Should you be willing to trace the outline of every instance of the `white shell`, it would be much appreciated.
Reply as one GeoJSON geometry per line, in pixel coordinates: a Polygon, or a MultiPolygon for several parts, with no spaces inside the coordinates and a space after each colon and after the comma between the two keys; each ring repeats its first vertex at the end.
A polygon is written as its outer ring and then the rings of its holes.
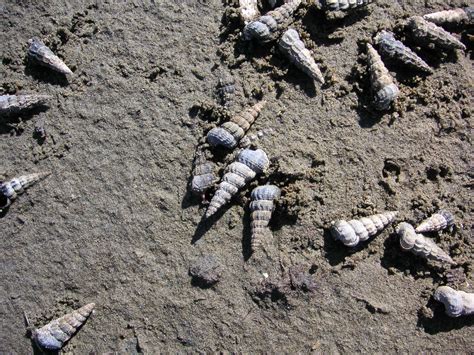
{"type": "Polygon", "coordinates": [[[420,234],[417,234],[413,226],[407,223],[403,222],[397,226],[396,231],[400,238],[400,245],[403,250],[408,251],[423,258],[437,261],[452,264],[456,264],[449,255],[438,246],[430,239],[427,238],[420,234]]]}
{"type": "Polygon", "coordinates": [[[34,330],[32,334],[32,337],[41,348],[49,350],[60,350],[64,345],[77,331],[87,320],[95,307],[95,303],[90,303],[49,323],[41,328],[34,330]]]}
{"type": "Polygon", "coordinates": [[[0,95],[0,115],[11,114],[38,106],[43,105],[53,97],[49,95],[40,95],[32,94],[30,95],[0,95]]]}
{"type": "Polygon", "coordinates": [[[462,291],[457,291],[448,286],[441,286],[436,289],[434,296],[434,299],[444,304],[446,314],[450,317],[457,317],[466,315],[470,315],[474,314],[474,293],[469,293],[462,291]]]}
{"type": "Polygon", "coordinates": [[[451,50],[456,49],[466,50],[466,46],[455,37],[448,32],[433,23],[427,21],[419,16],[413,16],[408,21],[407,26],[411,31],[412,37],[422,45],[426,46],[432,43],[441,49],[451,50]]]}
{"type": "Polygon", "coordinates": [[[0,211],[10,206],[11,202],[16,199],[18,195],[23,193],[25,189],[48,176],[51,172],[43,172],[39,173],[36,173],[19,176],[1,184],[0,185],[0,211]]]}
{"type": "Polygon", "coordinates": [[[296,30],[292,29],[288,29],[283,35],[279,41],[279,47],[282,53],[289,58],[290,61],[301,70],[308,75],[314,80],[322,84],[324,83],[324,78],[318,66],[311,55],[310,51],[305,47],[296,30]]]}
{"type": "Polygon", "coordinates": [[[448,227],[454,224],[454,217],[449,211],[441,210],[434,214],[426,220],[421,223],[415,230],[418,233],[422,233],[439,231],[448,227]]]}
{"type": "Polygon", "coordinates": [[[255,19],[260,16],[260,13],[258,9],[258,1],[256,0],[239,0],[239,9],[242,20],[246,23],[247,23],[255,19]]]}
{"type": "Polygon", "coordinates": [[[392,211],[379,214],[373,215],[355,220],[346,221],[344,220],[339,220],[332,223],[331,229],[331,233],[334,238],[341,241],[345,245],[349,247],[354,247],[361,241],[366,241],[369,237],[378,233],[395,220],[398,211],[392,211]]]}
{"type": "Polygon", "coordinates": [[[423,16],[424,19],[437,25],[454,24],[471,21],[469,14],[473,11],[468,8],[465,9],[461,8],[456,9],[448,10],[431,13],[423,16]]]}
{"type": "Polygon", "coordinates": [[[28,55],[38,61],[38,63],[42,65],[50,68],[56,71],[66,75],[72,75],[73,73],[62,60],[53,53],[42,41],[37,38],[33,38],[28,41],[29,45],[28,51],[28,55]]]}
{"type": "Polygon", "coordinates": [[[322,6],[325,10],[334,11],[348,10],[368,5],[368,4],[373,2],[373,0],[321,0],[322,6]]]}

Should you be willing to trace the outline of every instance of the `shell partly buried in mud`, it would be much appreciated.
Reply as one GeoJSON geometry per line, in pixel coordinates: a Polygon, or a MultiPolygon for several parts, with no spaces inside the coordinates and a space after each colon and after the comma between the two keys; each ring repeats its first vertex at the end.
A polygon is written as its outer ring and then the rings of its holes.
{"type": "Polygon", "coordinates": [[[399,90],[395,84],[393,78],[382,61],[380,56],[377,51],[373,48],[371,44],[367,44],[367,54],[368,68],[370,75],[370,79],[372,90],[374,94],[374,100],[375,108],[379,110],[384,110],[388,109],[398,96],[399,90]]]}
{"type": "Polygon", "coordinates": [[[252,21],[260,16],[260,13],[258,9],[258,1],[256,0],[239,0],[239,9],[240,15],[245,24],[251,21],[252,21]]]}
{"type": "Polygon", "coordinates": [[[345,11],[365,6],[373,2],[375,0],[320,0],[318,5],[325,10],[332,11],[345,11]]]}
{"type": "Polygon", "coordinates": [[[31,109],[40,106],[44,105],[53,97],[49,95],[40,95],[33,94],[29,95],[0,95],[0,115],[8,115],[17,113],[21,111],[31,109]]]}
{"type": "Polygon", "coordinates": [[[441,286],[436,289],[434,295],[434,299],[444,304],[445,308],[445,313],[450,317],[456,317],[474,314],[474,293],[468,293],[463,291],[459,291],[455,290],[448,286],[441,286]]]}
{"type": "Polygon", "coordinates": [[[449,255],[433,242],[432,240],[425,237],[421,234],[417,234],[413,226],[407,223],[403,222],[396,227],[396,231],[400,238],[400,245],[402,249],[429,260],[452,264],[456,264],[449,255]]]}
{"type": "Polygon", "coordinates": [[[48,67],[60,73],[67,75],[72,75],[73,73],[64,62],[49,49],[42,41],[35,37],[28,41],[29,46],[28,51],[28,55],[34,59],[40,64],[44,66],[48,67]]]}
{"type": "Polygon", "coordinates": [[[250,205],[251,215],[251,247],[253,252],[261,245],[263,237],[268,230],[268,227],[274,207],[274,200],[276,200],[280,197],[281,193],[280,189],[274,185],[266,185],[262,186],[259,186],[254,189],[251,194],[251,201],[250,205]]]}
{"type": "Polygon", "coordinates": [[[210,188],[218,181],[218,177],[215,173],[216,165],[211,161],[207,159],[206,154],[205,146],[199,146],[196,151],[195,155],[193,172],[193,176],[191,184],[191,189],[193,193],[199,194],[203,194],[210,188]]]}
{"type": "Polygon", "coordinates": [[[50,172],[43,172],[39,173],[35,173],[31,174],[23,175],[0,184],[0,211],[10,206],[10,205],[18,196],[24,192],[24,190],[32,185],[50,175],[50,172]]]}
{"type": "Polygon", "coordinates": [[[228,73],[223,73],[219,78],[217,92],[219,99],[221,105],[228,107],[231,102],[236,90],[235,85],[235,80],[232,75],[228,73]]]}
{"type": "Polygon", "coordinates": [[[374,41],[377,46],[379,51],[382,55],[407,66],[427,73],[432,73],[433,71],[423,59],[422,59],[409,48],[400,41],[396,40],[393,34],[388,31],[382,30],[375,36],[374,41]]]}
{"type": "Polygon", "coordinates": [[[374,235],[383,230],[387,226],[394,221],[398,211],[391,211],[348,221],[340,220],[333,222],[330,230],[333,238],[340,241],[345,245],[349,247],[354,247],[362,241],[366,241],[369,237],[374,235]]]}
{"type": "Polygon", "coordinates": [[[243,149],[238,155],[236,160],[227,167],[224,175],[219,186],[210,203],[205,215],[206,218],[210,217],[223,206],[230,202],[231,198],[243,187],[257,175],[264,172],[269,166],[269,160],[266,153],[260,149],[255,150],[247,149],[243,149]]]}
{"type": "Polygon", "coordinates": [[[220,126],[210,130],[207,135],[207,140],[210,145],[215,147],[218,146],[222,146],[229,149],[235,148],[258,116],[266,103],[264,99],[249,108],[232,117],[229,121],[224,123],[220,126]]]}
{"type": "Polygon", "coordinates": [[[437,25],[441,25],[458,24],[472,22],[474,14],[474,7],[468,7],[466,8],[458,8],[450,10],[440,11],[424,15],[423,17],[424,19],[437,25]]]}
{"type": "Polygon", "coordinates": [[[421,223],[415,230],[418,233],[422,233],[439,231],[448,227],[452,226],[454,223],[454,218],[453,214],[449,212],[444,210],[440,210],[421,223]]]}
{"type": "Polygon", "coordinates": [[[437,47],[442,49],[449,50],[459,49],[466,50],[466,46],[451,34],[435,24],[426,20],[419,16],[414,16],[408,19],[407,26],[410,29],[412,37],[421,45],[426,46],[433,44],[437,47]]]}
{"type": "Polygon", "coordinates": [[[37,344],[43,349],[50,350],[60,350],[64,345],[78,330],[86,321],[93,311],[95,305],[94,303],[90,303],[72,312],[54,320],[41,328],[35,329],[32,333],[32,337],[37,344]]]}
{"type": "Polygon", "coordinates": [[[249,40],[254,39],[261,43],[265,43],[273,41],[278,37],[278,33],[282,30],[291,19],[293,14],[301,3],[301,0],[291,0],[279,7],[267,13],[266,15],[262,16],[256,20],[251,22],[246,25],[243,31],[243,36],[245,40],[249,40]]]}
{"type": "Polygon", "coordinates": [[[288,29],[283,35],[279,41],[279,47],[282,53],[296,66],[302,71],[308,75],[314,80],[322,84],[324,83],[324,78],[318,66],[314,60],[310,52],[301,40],[296,30],[292,29],[288,29]]]}

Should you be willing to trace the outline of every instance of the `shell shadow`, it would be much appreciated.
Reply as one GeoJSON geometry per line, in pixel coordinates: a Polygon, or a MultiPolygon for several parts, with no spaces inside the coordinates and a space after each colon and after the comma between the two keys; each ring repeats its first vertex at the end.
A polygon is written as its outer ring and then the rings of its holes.
{"type": "MultiPolygon", "coordinates": [[[[22,110],[20,113],[2,116],[0,118],[0,134],[9,134],[13,131],[16,131],[16,130],[13,124],[31,120],[35,116],[39,114],[48,110],[50,106],[46,105],[40,105],[30,109],[22,110]]],[[[22,134],[22,130],[17,132],[17,136],[18,135],[22,134]]]]}
{"type": "Polygon", "coordinates": [[[207,218],[203,215],[192,237],[191,244],[195,244],[209,231],[216,221],[222,217],[232,205],[232,203],[230,203],[225,206],[219,209],[215,214],[208,218],[207,218]]]}
{"type": "Polygon", "coordinates": [[[323,250],[324,248],[325,257],[328,261],[331,266],[335,266],[342,263],[345,259],[347,257],[361,250],[362,248],[360,245],[355,248],[349,248],[345,246],[341,243],[335,240],[332,236],[329,229],[325,228],[323,236],[324,244],[323,250]]]}
{"type": "Polygon", "coordinates": [[[441,333],[449,332],[456,329],[460,329],[464,327],[470,327],[474,325],[474,317],[465,316],[463,317],[453,318],[446,315],[444,311],[444,306],[442,303],[435,301],[432,296],[428,302],[427,307],[433,311],[433,317],[429,318],[420,313],[419,312],[418,317],[417,326],[422,328],[426,333],[433,335],[441,333]]]}
{"type": "Polygon", "coordinates": [[[50,69],[40,65],[31,60],[27,58],[25,60],[25,69],[24,71],[25,75],[29,76],[37,80],[59,86],[64,87],[68,86],[69,82],[66,76],[60,73],[58,73],[50,69]]]}
{"type": "Polygon", "coordinates": [[[250,209],[248,205],[246,205],[244,209],[244,213],[242,219],[243,228],[242,237],[242,254],[245,262],[249,260],[252,255],[251,242],[251,213],[250,209]]]}

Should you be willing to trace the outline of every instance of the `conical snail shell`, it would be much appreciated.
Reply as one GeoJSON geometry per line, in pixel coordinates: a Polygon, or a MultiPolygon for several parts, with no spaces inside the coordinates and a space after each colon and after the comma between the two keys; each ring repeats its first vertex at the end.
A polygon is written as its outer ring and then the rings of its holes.
{"type": "Polygon", "coordinates": [[[248,23],[243,30],[244,39],[248,40],[255,39],[260,42],[265,43],[275,40],[284,23],[288,21],[301,3],[301,0],[293,0],[287,2],[281,6],[269,12],[255,21],[248,23]]]}
{"type": "Polygon", "coordinates": [[[444,304],[446,314],[450,317],[457,317],[465,315],[470,315],[474,314],[474,293],[468,293],[463,291],[459,291],[455,290],[448,286],[441,286],[437,288],[434,294],[434,299],[444,304]]]}
{"type": "Polygon", "coordinates": [[[400,245],[403,250],[412,252],[413,254],[418,255],[426,259],[428,259],[451,264],[456,264],[446,252],[444,251],[431,240],[420,234],[417,234],[413,226],[407,223],[403,222],[397,226],[396,231],[400,238],[400,245]]]}
{"type": "Polygon", "coordinates": [[[212,162],[206,159],[205,154],[199,147],[194,161],[193,178],[191,184],[191,189],[193,192],[202,194],[216,183],[218,179],[214,172],[215,168],[215,164],[212,162]]]}
{"type": "Polygon", "coordinates": [[[256,0],[239,0],[239,7],[240,15],[245,24],[255,19],[260,16],[260,13],[258,9],[258,1],[256,0]]]}
{"type": "Polygon", "coordinates": [[[269,167],[269,161],[267,155],[263,150],[259,149],[256,150],[244,149],[240,153],[235,161],[228,166],[220,184],[207,209],[205,216],[207,218],[214,214],[219,209],[230,201],[230,200],[235,194],[258,174],[263,172],[269,167]]]}
{"type": "Polygon", "coordinates": [[[38,173],[29,174],[14,178],[9,181],[0,184],[0,210],[7,208],[11,203],[12,201],[16,199],[18,195],[23,193],[25,189],[37,182],[43,179],[51,173],[49,172],[44,172],[38,173]]]}
{"type": "Polygon", "coordinates": [[[463,22],[467,22],[471,21],[469,14],[473,11],[468,8],[458,8],[456,9],[448,10],[431,13],[423,16],[424,19],[437,25],[452,24],[458,24],[463,22]]]}
{"type": "Polygon", "coordinates": [[[367,44],[367,49],[368,67],[370,75],[370,79],[375,98],[375,107],[380,110],[384,110],[389,108],[391,104],[397,97],[399,93],[398,87],[395,84],[392,77],[382,61],[380,56],[376,50],[369,44],[367,44]]]}
{"type": "Polygon", "coordinates": [[[35,341],[41,348],[49,350],[60,350],[64,345],[77,331],[86,321],[92,312],[95,306],[95,303],[90,303],[49,323],[41,328],[34,330],[32,336],[35,341]]]}
{"type": "Polygon", "coordinates": [[[422,233],[439,231],[448,227],[454,224],[454,217],[449,211],[441,210],[434,214],[426,220],[421,223],[415,230],[418,233],[422,233]]]}
{"type": "Polygon", "coordinates": [[[378,47],[380,53],[390,58],[408,66],[428,73],[432,73],[433,71],[426,62],[425,62],[409,48],[399,41],[395,39],[393,33],[384,30],[380,31],[374,39],[375,43],[378,47]]]}
{"type": "Polygon", "coordinates": [[[30,95],[0,95],[0,115],[16,113],[17,112],[28,109],[45,104],[53,96],[47,95],[39,95],[34,94],[30,95]]]}
{"type": "Polygon", "coordinates": [[[242,138],[258,116],[266,103],[267,102],[263,100],[232,117],[229,121],[224,123],[219,127],[214,128],[209,131],[207,135],[207,141],[212,146],[222,146],[231,149],[235,147],[242,138]]]}
{"type": "Polygon", "coordinates": [[[351,220],[348,222],[344,220],[339,220],[332,223],[331,229],[331,233],[334,238],[341,241],[345,245],[351,247],[356,246],[361,241],[366,241],[369,237],[378,233],[395,220],[398,211],[391,211],[380,214],[377,214],[355,220],[351,220]]]}
{"type": "Polygon", "coordinates": [[[433,23],[427,21],[419,16],[412,16],[408,21],[407,25],[410,30],[414,39],[416,40],[422,45],[426,46],[432,43],[438,47],[442,49],[452,50],[455,49],[460,49],[464,50],[466,49],[465,45],[448,32],[433,23]]]}
{"type": "Polygon", "coordinates": [[[280,197],[281,191],[276,185],[265,185],[263,186],[259,186],[254,189],[251,194],[251,201],[250,205],[251,215],[251,247],[254,252],[262,242],[262,237],[267,230],[274,206],[274,201],[280,197]]]}
{"type": "Polygon", "coordinates": [[[28,41],[29,45],[28,51],[28,55],[38,61],[38,63],[42,65],[50,68],[56,71],[66,75],[72,75],[73,73],[62,60],[53,53],[42,41],[37,38],[33,38],[28,41]]]}
{"type": "Polygon", "coordinates": [[[372,3],[373,0],[321,0],[322,5],[323,9],[325,9],[331,11],[349,10],[352,9],[368,5],[368,4],[372,3]]]}
{"type": "Polygon", "coordinates": [[[324,79],[318,66],[311,55],[310,51],[305,47],[296,30],[292,29],[288,29],[283,35],[279,41],[279,47],[282,53],[289,58],[290,61],[301,70],[308,75],[314,80],[322,84],[324,83],[324,79]]]}

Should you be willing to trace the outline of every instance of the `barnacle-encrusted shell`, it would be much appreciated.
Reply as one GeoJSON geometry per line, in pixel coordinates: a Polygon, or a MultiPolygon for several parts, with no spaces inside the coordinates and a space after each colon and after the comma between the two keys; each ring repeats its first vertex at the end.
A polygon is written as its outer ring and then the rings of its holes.
{"type": "Polygon", "coordinates": [[[435,44],[439,48],[448,50],[459,49],[465,50],[466,49],[465,45],[448,32],[433,23],[427,21],[419,16],[412,16],[408,21],[407,25],[410,30],[414,39],[418,41],[422,45],[426,46],[431,43],[435,44]]]}
{"type": "Polygon", "coordinates": [[[265,185],[263,186],[259,186],[254,189],[251,194],[251,198],[252,200],[250,204],[251,216],[251,247],[254,252],[261,244],[262,238],[266,231],[271,217],[274,206],[274,202],[273,201],[279,198],[281,193],[280,189],[274,185],[265,185]]]}
{"type": "Polygon", "coordinates": [[[90,303],[49,323],[41,328],[34,330],[32,334],[32,337],[41,348],[49,350],[60,350],[64,345],[77,331],[87,320],[95,307],[95,303],[90,303]]]}
{"type": "Polygon", "coordinates": [[[449,212],[444,210],[440,210],[424,221],[415,229],[417,233],[433,232],[441,230],[454,224],[454,216],[449,212]]]}
{"type": "Polygon", "coordinates": [[[459,291],[455,290],[448,286],[441,286],[437,288],[434,294],[434,299],[438,301],[443,303],[445,307],[445,313],[450,317],[457,317],[465,315],[470,315],[474,314],[474,293],[468,293],[463,291],[459,291]]]}
{"type": "Polygon", "coordinates": [[[40,95],[33,94],[29,95],[0,95],[0,115],[4,115],[13,114],[23,110],[29,109],[46,104],[47,101],[53,97],[49,95],[40,95]]]}
{"type": "Polygon", "coordinates": [[[384,110],[388,109],[393,101],[397,98],[399,91],[398,87],[396,86],[392,77],[382,61],[380,56],[376,50],[369,44],[367,44],[367,53],[368,67],[370,75],[370,79],[373,93],[374,93],[374,99],[375,107],[379,110],[384,110]]]}
{"type": "Polygon", "coordinates": [[[336,240],[340,240],[345,245],[351,247],[356,246],[361,241],[366,241],[369,237],[378,233],[395,220],[398,211],[392,211],[379,214],[377,214],[355,220],[346,221],[344,220],[339,220],[332,223],[331,230],[331,234],[336,240]]]}
{"type": "Polygon", "coordinates": [[[242,19],[245,23],[247,23],[255,19],[260,16],[260,13],[258,9],[258,1],[256,0],[239,0],[239,7],[240,15],[242,19]]]}
{"type": "Polygon", "coordinates": [[[375,38],[375,42],[378,47],[380,53],[390,58],[406,65],[413,68],[423,71],[427,73],[432,73],[433,71],[426,62],[425,62],[409,48],[407,47],[401,42],[395,39],[393,33],[384,30],[379,32],[375,38]]]}
{"type": "Polygon", "coordinates": [[[473,11],[474,13],[474,7],[468,8],[459,8],[431,13],[423,16],[424,19],[437,25],[453,24],[457,24],[465,22],[469,22],[472,21],[473,11]]]}
{"type": "Polygon", "coordinates": [[[331,11],[348,10],[360,7],[365,6],[373,2],[373,0],[320,0],[321,6],[323,9],[331,11]]]}
{"type": "Polygon", "coordinates": [[[291,18],[292,15],[301,3],[301,0],[292,0],[260,17],[255,21],[248,23],[243,30],[244,39],[248,40],[255,39],[260,42],[265,43],[275,40],[278,35],[278,33],[291,18]]]}
{"type": "Polygon", "coordinates": [[[409,251],[416,255],[422,256],[423,258],[451,264],[456,264],[449,255],[433,242],[432,240],[425,237],[421,234],[417,234],[413,226],[407,223],[403,222],[397,226],[396,231],[400,238],[400,245],[403,250],[409,251]]]}
{"type": "Polygon", "coordinates": [[[18,195],[23,193],[25,189],[49,175],[50,175],[50,172],[43,172],[37,173],[29,174],[14,178],[9,181],[0,184],[0,211],[10,206],[11,202],[16,199],[18,195]]]}
{"type": "Polygon", "coordinates": [[[262,139],[273,132],[273,128],[265,128],[263,129],[258,131],[254,134],[247,134],[240,140],[239,145],[242,148],[247,148],[251,146],[252,145],[256,144],[256,142],[262,139]]]}
{"type": "Polygon", "coordinates": [[[191,190],[195,193],[203,194],[207,190],[215,184],[219,180],[214,171],[216,167],[215,164],[207,159],[205,152],[202,147],[198,147],[196,153],[194,162],[193,177],[191,184],[191,190]]]}
{"type": "Polygon", "coordinates": [[[224,123],[219,127],[214,128],[209,131],[207,135],[207,140],[210,145],[215,146],[223,146],[230,149],[235,147],[258,116],[266,102],[262,100],[251,107],[232,117],[229,121],[224,123]]]}
{"type": "Polygon", "coordinates": [[[304,44],[301,40],[296,30],[292,29],[288,29],[283,35],[279,41],[279,48],[289,59],[293,63],[301,70],[308,75],[314,80],[322,84],[324,83],[324,79],[320,70],[318,66],[315,62],[309,50],[305,48],[304,44]]]}
{"type": "Polygon", "coordinates": [[[42,65],[46,66],[56,71],[66,75],[72,75],[73,73],[62,60],[53,53],[42,41],[37,38],[33,38],[28,41],[29,45],[28,51],[28,55],[38,61],[42,65]]]}
{"type": "Polygon", "coordinates": [[[269,167],[269,160],[266,154],[263,150],[259,149],[256,150],[244,149],[240,153],[235,161],[228,166],[220,184],[207,209],[205,216],[207,218],[214,214],[216,211],[229,202],[233,195],[234,195],[258,174],[263,172],[269,167]]]}

